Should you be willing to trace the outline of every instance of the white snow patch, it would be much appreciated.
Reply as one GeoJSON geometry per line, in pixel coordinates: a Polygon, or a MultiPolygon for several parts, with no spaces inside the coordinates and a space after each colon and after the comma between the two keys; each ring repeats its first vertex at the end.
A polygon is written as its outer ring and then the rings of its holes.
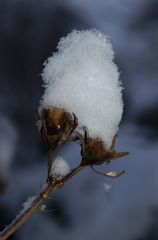
{"type": "Polygon", "coordinates": [[[46,205],[42,205],[41,207],[41,211],[45,211],[46,207],[46,205]]]}
{"type": "Polygon", "coordinates": [[[54,161],[51,168],[51,176],[57,178],[57,179],[61,179],[65,176],[70,172],[70,168],[68,164],[64,159],[59,156],[54,160],[54,161]]]}
{"type": "Polygon", "coordinates": [[[32,196],[32,197],[29,196],[27,200],[27,201],[22,204],[23,208],[20,212],[20,215],[24,213],[25,211],[31,207],[33,202],[36,198],[36,196],[32,196]]]}
{"type": "Polygon", "coordinates": [[[64,108],[65,110],[75,114],[78,119],[79,127],[86,126],[91,137],[98,137],[102,139],[107,149],[111,146],[112,139],[118,130],[118,126],[121,119],[123,110],[122,93],[122,87],[119,78],[119,72],[117,66],[113,61],[114,57],[114,52],[109,37],[99,31],[92,29],[94,30],[78,31],[75,30],[66,37],[61,39],[57,47],[58,52],[53,54],[45,63],[42,75],[45,89],[40,108],[47,108],[55,106],[64,108]]]}

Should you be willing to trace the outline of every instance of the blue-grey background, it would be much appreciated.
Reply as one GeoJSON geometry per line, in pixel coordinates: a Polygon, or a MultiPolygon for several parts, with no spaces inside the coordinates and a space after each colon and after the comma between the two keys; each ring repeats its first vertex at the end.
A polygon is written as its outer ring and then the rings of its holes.
{"type": "MultiPolygon", "coordinates": [[[[26,201],[27,197],[38,194],[41,187],[45,182],[46,170],[47,148],[42,141],[36,126],[36,119],[38,104],[43,92],[41,74],[43,63],[55,49],[60,37],[65,35],[74,29],[83,30],[89,28],[96,28],[110,36],[116,53],[116,61],[121,72],[121,77],[125,89],[123,93],[125,105],[123,118],[116,147],[117,150],[123,150],[131,152],[128,157],[116,161],[109,165],[108,169],[120,170],[125,169],[127,173],[118,179],[113,180],[98,176],[88,169],[76,176],[67,183],[63,189],[56,192],[48,202],[47,209],[52,211],[38,214],[30,219],[27,223],[10,238],[16,240],[36,239],[41,240],[45,239],[84,240],[158,240],[158,234],[158,59],[158,0],[95,0],[67,0],[63,1],[47,0],[0,0],[0,7],[0,178],[6,182],[6,191],[0,195],[0,229],[4,228],[22,210],[22,203],[26,201]],[[111,185],[110,191],[105,191],[105,183],[111,185]]],[[[59,153],[73,166],[80,161],[80,147],[76,145],[70,145],[63,148],[59,153]]],[[[105,170],[107,166],[102,166],[100,170],[105,170]]]]}

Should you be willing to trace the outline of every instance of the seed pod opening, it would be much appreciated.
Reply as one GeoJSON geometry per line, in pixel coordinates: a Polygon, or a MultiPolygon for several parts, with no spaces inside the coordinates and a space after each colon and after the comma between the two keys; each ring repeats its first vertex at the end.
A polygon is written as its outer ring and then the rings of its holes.
{"type": "Polygon", "coordinates": [[[53,107],[55,108],[43,109],[42,112],[42,123],[41,132],[44,140],[51,148],[55,148],[60,145],[61,145],[66,142],[69,138],[74,129],[76,128],[77,124],[77,119],[74,114],[71,114],[67,112],[63,109],[53,107]]]}

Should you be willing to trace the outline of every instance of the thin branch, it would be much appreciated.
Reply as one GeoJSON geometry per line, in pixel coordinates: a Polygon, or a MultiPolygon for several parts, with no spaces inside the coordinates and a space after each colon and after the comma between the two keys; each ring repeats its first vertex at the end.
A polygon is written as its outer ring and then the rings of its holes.
{"type": "Polygon", "coordinates": [[[36,198],[28,209],[21,214],[8,226],[0,233],[0,240],[4,240],[8,238],[10,236],[26,222],[33,214],[41,211],[41,207],[44,202],[48,199],[50,194],[63,186],[65,182],[66,182],[72,177],[81,171],[84,167],[79,165],[79,166],[75,168],[61,180],[58,180],[54,178],[53,177],[51,182],[50,179],[47,184],[42,190],[39,196],[36,197],[36,198]]]}

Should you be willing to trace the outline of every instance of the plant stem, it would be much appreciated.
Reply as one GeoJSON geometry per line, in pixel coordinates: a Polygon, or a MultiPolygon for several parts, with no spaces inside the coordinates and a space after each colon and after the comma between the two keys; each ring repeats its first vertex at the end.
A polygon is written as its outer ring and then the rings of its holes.
{"type": "Polygon", "coordinates": [[[51,170],[51,168],[53,160],[53,152],[54,152],[52,148],[49,148],[48,153],[48,168],[47,181],[49,181],[51,170]]]}
{"type": "Polygon", "coordinates": [[[38,212],[41,211],[41,207],[43,203],[47,200],[50,194],[63,186],[65,182],[82,170],[84,167],[79,165],[79,166],[75,168],[61,180],[58,180],[54,178],[53,177],[52,181],[48,181],[47,185],[43,188],[39,196],[36,197],[36,198],[28,209],[21,214],[8,226],[0,233],[0,240],[4,240],[8,238],[10,236],[27,221],[33,214],[38,212]]]}

